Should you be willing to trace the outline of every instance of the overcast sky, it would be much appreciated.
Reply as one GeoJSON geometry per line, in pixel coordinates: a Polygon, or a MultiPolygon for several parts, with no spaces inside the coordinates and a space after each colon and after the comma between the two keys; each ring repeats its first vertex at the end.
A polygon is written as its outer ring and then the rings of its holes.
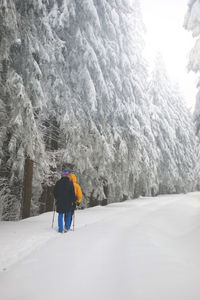
{"type": "Polygon", "coordinates": [[[194,40],[190,32],[186,31],[183,27],[184,17],[187,11],[187,0],[140,0],[144,22],[147,30],[146,37],[146,57],[153,63],[155,55],[157,51],[161,52],[163,56],[170,79],[173,81],[177,81],[182,92],[188,107],[194,107],[196,92],[196,83],[197,79],[196,75],[191,72],[188,75],[187,69],[188,55],[194,44],[194,40]]]}

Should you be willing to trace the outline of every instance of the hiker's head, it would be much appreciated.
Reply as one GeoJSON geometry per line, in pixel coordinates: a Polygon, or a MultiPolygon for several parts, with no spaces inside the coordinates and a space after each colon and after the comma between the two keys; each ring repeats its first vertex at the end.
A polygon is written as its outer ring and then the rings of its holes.
{"type": "Polygon", "coordinates": [[[64,177],[68,176],[70,173],[67,169],[64,169],[62,172],[61,176],[64,177]]]}

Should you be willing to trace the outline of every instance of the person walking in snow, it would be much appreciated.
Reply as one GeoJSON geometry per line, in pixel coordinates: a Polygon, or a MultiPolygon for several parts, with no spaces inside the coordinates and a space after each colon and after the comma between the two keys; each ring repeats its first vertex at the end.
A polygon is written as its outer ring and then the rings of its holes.
{"type": "Polygon", "coordinates": [[[73,183],[74,188],[75,192],[76,199],[76,203],[73,203],[72,210],[71,220],[72,222],[72,218],[77,205],[79,206],[82,200],[82,191],[80,186],[77,182],[77,179],[75,174],[71,174],[70,173],[69,178],[73,183]]]}
{"type": "Polygon", "coordinates": [[[71,223],[71,219],[73,208],[73,206],[75,206],[76,199],[74,187],[73,183],[69,179],[69,171],[65,168],[62,172],[61,177],[62,175],[61,179],[56,182],[53,192],[54,196],[56,200],[56,211],[58,214],[58,231],[60,232],[67,231],[70,229],[71,223]],[[65,215],[65,226],[63,230],[63,218],[65,215]]]}

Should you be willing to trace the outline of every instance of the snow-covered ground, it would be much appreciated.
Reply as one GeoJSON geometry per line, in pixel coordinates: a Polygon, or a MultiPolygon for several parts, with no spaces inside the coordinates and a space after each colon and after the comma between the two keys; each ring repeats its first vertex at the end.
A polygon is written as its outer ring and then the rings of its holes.
{"type": "Polygon", "coordinates": [[[76,212],[76,226],[75,231],[62,234],[57,233],[57,226],[56,221],[53,231],[51,227],[52,213],[48,213],[18,222],[0,222],[0,300],[55,300],[59,299],[78,300],[185,300],[200,300],[200,294],[200,193],[197,192],[183,195],[167,195],[154,198],[142,198],[121,203],[116,203],[103,207],[96,207],[76,212]]]}

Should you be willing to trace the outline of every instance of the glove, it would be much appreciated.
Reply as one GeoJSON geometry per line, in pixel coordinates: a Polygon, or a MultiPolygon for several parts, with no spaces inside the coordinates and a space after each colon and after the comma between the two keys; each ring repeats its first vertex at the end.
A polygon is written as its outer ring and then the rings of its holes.
{"type": "Polygon", "coordinates": [[[78,202],[76,202],[76,206],[79,206],[81,204],[78,202]]]}

